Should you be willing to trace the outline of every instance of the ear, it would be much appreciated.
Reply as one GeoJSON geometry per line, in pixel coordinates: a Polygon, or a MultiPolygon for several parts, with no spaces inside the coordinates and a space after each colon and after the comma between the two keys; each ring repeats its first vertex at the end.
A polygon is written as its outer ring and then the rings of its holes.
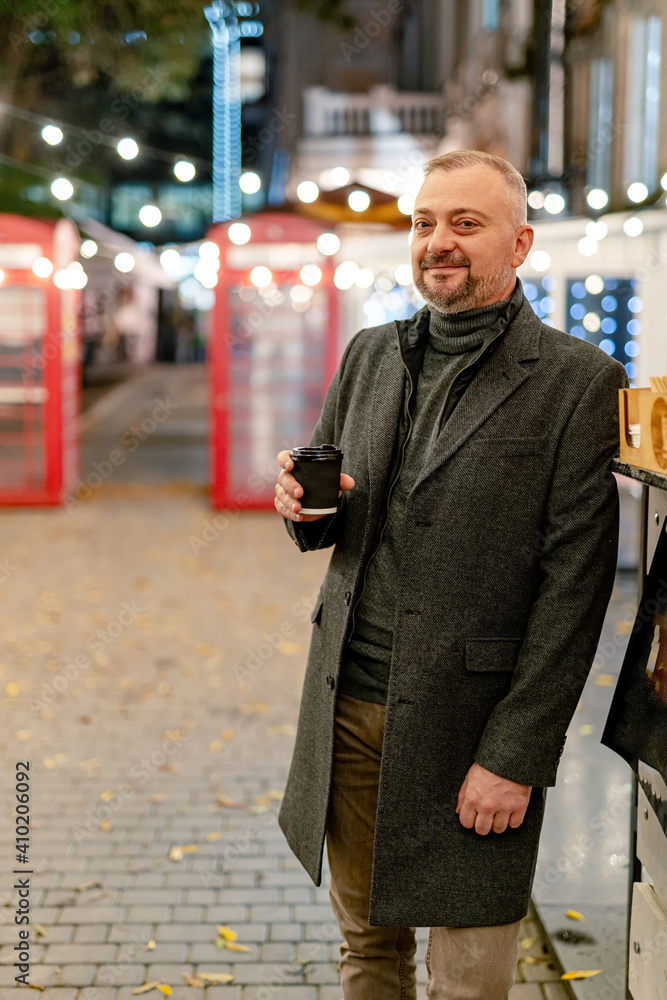
{"type": "Polygon", "coordinates": [[[512,260],[512,267],[519,267],[525,260],[532,247],[534,240],[534,229],[529,225],[525,224],[518,228],[515,237],[515,251],[512,260]]]}

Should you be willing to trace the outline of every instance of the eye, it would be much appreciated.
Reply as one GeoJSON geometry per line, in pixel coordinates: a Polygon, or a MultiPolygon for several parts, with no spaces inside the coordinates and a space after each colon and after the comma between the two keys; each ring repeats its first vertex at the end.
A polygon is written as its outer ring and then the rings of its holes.
{"type": "Polygon", "coordinates": [[[430,224],[425,220],[419,220],[414,223],[414,228],[416,229],[420,227],[422,225],[427,226],[430,224]]]}
{"type": "Polygon", "coordinates": [[[469,225],[474,227],[477,223],[472,220],[462,220],[461,222],[457,223],[457,225],[462,226],[469,225]]]}

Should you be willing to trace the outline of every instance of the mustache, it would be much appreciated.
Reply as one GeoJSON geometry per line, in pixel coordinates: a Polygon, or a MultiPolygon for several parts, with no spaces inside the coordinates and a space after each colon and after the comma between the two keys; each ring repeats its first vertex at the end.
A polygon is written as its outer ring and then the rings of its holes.
{"type": "Polygon", "coordinates": [[[466,259],[462,260],[453,260],[447,257],[426,256],[420,263],[419,265],[421,269],[437,266],[469,266],[470,262],[466,259]]]}

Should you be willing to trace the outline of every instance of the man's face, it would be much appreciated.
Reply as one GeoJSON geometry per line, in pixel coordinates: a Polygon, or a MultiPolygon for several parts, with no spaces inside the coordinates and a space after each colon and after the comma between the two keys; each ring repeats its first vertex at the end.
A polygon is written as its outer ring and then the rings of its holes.
{"type": "Polygon", "coordinates": [[[450,170],[435,169],[425,180],[416,198],[413,216],[413,236],[411,250],[414,284],[424,299],[442,312],[451,314],[497,302],[511,295],[515,285],[516,269],[525,259],[532,245],[534,233],[529,225],[517,226],[514,220],[510,190],[502,174],[490,167],[480,166],[450,170]]]}

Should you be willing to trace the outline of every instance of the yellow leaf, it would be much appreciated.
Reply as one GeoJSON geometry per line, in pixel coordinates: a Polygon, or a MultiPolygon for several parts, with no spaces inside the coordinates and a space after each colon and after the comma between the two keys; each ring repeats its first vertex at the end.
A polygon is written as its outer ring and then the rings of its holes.
{"type": "Polygon", "coordinates": [[[20,691],[19,685],[15,682],[8,682],[6,685],[6,694],[11,697],[14,697],[18,695],[20,691]]]}
{"type": "Polygon", "coordinates": [[[150,939],[146,946],[146,950],[151,950],[155,949],[156,945],[156,941],[154,939],[150,939]]]}
{"type": "Polygon", "coordinates": [[[566,973],[561,976],[561,980],[575,980],[589,978],[596,975],[601,974],[602,970],[583,970],[579,971],[573,971],[566,973]]]}
{"type": "Polygon", "coordinates": [[[209,750],[212,752],[218,752],[222,750],[224,745],[222,741],[217,740],[213,741],[209,744],[209,750]]]}
{"type": "Polygon", "coordinates": [[[533,946],[535,942],[534,938],[530,937],[526,937],[521,940],[521,945],[524,950],[528,950],[533,946]]]}
{"type": "Polygon", "coordinates": [[[100,823],[100,829],[104,831],[107,831],[111,829],[111,826],[110,821],[106,820],[100,823]]]}
{"type": "Polygon", "coordinates": [[[48,932],[44,926],[38,923],[33,924],[38,936],[48,936],[48,932]]]}
{"type": "Polygon", "coordinates": [[[161,984],[156,987],[166,996],[170,996],[172,992],[171,986],[165,984],[161,984]]]}
{"type": "Polygon", "coordinates": [[[235,941],[237,938],[237,933],[229,927],[223,926],[217,926],[217,930],[220,935],[224,940],[229,941],[235,941]]]}
{"type": "Polygon", "coordinates": [[[631,634],[633,627],[633,622],[627,621],[621,621],[616,624],[616,634],[631,634]]]}
{"type": "Polygon", "coordinates": [[[101,793],[100,798],[103,801],[109,801],[114,797],[114,792],[110,790],[106,790],[101,793]]]}
{"type": "Polygon", "coordinates": [[[205,981],[195,976],[191,976],[184,972],[183,977],[188,985],[194,987],[202,987],[206,986],[205,981]]]}
{"type": "Polygon", "coordinates": [[[585,736],[594,734],[594,726],[589,724],[585,724],[580,727],[579,731],[580,735],[585,736]]]}
{"type": "Polygon", "coordinates": [[[284,794],[283,792],[275,789],[269,789],[268,795],[270,798],[279,799],[279,800],[283,798],[284,794]]]}
{"type": "Polygon", "coordinates": [[[612,687],[614,684],[614,676],[609,674],[599,674],[596,678],[595,682],[597,686],[612,687]]]}
{"type": "Polygon", "coordinates": [[[179,847],[173,847],[170,852],[169,859],[173,861],[178,861],[183,859],[183,850],[179,847]]]}
{"type": "Polygon", "coordinates": [[[296,727],[292,724],[280,724],[278,725],[273,725],[269,727],[269,732],[289,735],[296,735],[296,727]]]}
{"type": "Polygon", "coordinates": [[[571,919],[576,920],[583,921],[586,919],[585,916],[578,911],[571,909],[567,911],[566,916],[571,919]]]}
{"type": "Polygon", "coordinates": [[[151,798],[148,800],[154,803],[161,803],[165,801],[165,796],[160,794],[155,794],[149,797],[151,798]]]}
{"type": "Polygon", "coordinates": [[[244,803],[236,801],[231,799],[223,793],[218,793],[217,797],[220,805],[225,807],[236,808],[244,808],[244,803]]]}
{"type": "Polygon", "coordinates": [[[214,973],[208,973],[200,972],[196,974],[198,978],[209,982],[220,983],[225,983],[233,981],[234,976],[230,974],[214,973]]]}
{"type": "Polygon", "coordinates": [[[22,729],[16,733],[16,736],[19,741],[23,741],[29,739],[31,735],[31,730],[27,729],[22,729]]]}
{"type": "Polygon", "coordinates": [[[226,740],[235,740],[235,735],[233,729],[221,729],[221,737],[226,740]]]}
{"type": "Polygon", "coordinates": [[[277,647],[280,653],[287,655],[298,655],[302,653],[303,649],[303,644],[295,641],[289,641],[285,639],[277,647]]]}
{"type": "Polygon", "coordinates": [[[225,946],[228,949],[237,952],[248,952],[252,949],[248,946],[236,943],[232,941],[226,941],[225,946]]]}
{"type": "Polygon", "coordinates": [[[182,851],[184,854],[189,853],[198,852],[198,846],[193,844],[189,844],[182,847],[182,851]]]}
{"type": "Polygon", "coordinates": [[[207,841],[216,841],[221,838],[221,834],[218,832],[214,832],[207,834],[204,839],[207,841]]]}
{"type": "Polygon", "coordinates": [[[153,981],[138,987],[133,990],[133,995],[141,994],[148,991],[153,989],[160,985],[158,981],[153,981]]]}

